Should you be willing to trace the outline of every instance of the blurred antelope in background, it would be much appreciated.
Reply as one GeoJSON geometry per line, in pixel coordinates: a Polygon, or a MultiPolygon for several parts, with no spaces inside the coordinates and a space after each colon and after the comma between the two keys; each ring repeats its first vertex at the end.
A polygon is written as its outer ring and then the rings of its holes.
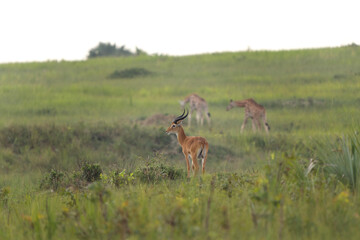
{"type": "Polygon", "coordinates": [[[197,123],[199,126],[199,121],[202,127],[204,120],[204,114],[206,118],[209,125],[210,127],[210,114],[208,111],[208,105],[205,99],[194,93],[189,95],[183,100],[179,102],[182,108],[185,108],[185,104],[189,102],[190,110],[188,124],[189,128],[191,125],[191,118],[193,111],[196,111],[196,117],[197,123]]]}
{"type": "Polygon", "coordinates": [[[240,108],[244,107],[245,109],[245,115],[243,123],[241,127],[241,133],[242,133],[244,129],[248,119],[251,118],[252,120],[252,128],[254,132],[256,132],[256,128],[257,126],[260,131],[261,129],[260,119],[263,123],[264,128],[267,133],[268,133],[270,129],[270,127],[266,119],[266,112],[265,108],[261,105],[257,103],[253,99],[249,98],[251,99],[247,99],[239,101],[234,101],[231,99],[229,104],[226,109],[228,111],[234,107],[240,107],[240,108]]]}
{"type": "Polygon", "coordinates": [[[176,134],[178,141],[182,148],[183,154],[184,154],[187,166],[188,177],[190,177],[190,166],[189,157],[192,159],[191,166],[194,175],[197,175],[199,168],[198,159],[202,159],[202,174],[206,173],[205,172],[205,166],[207,158],[208,152],[208,143],[206,139],[202,137],[196,136],[186,136],[183,128],[181,125],[183,120],[188,116],[189,112],[185,115],[185,109],[183,114],[177,117],[173,120],[171,124],[166,131],[169,134],[173,133],[176,134]]]}

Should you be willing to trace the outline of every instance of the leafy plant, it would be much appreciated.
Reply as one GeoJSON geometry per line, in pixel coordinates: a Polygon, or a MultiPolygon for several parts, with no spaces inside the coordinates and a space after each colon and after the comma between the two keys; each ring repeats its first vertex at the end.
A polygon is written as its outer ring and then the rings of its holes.
{"type": "Polygon", "coordinates": [[[338,179],[340,181],[347,185],[354,191],[359,189],[360,171],[360,138],[358,132],[352,132],[336,139],[337,140],[328,139],[321,141],[317,142],[317,144],[315,152],[317,156],[319,162],[326,174],[334,174],[338,179]]]}
{"type": "Polygon", "coordinates": [[[135,171],[134,175],[136,179],[138,179],[143,182],[151,183],[155,183],[166,179],[171,180],[181,179],[185,178],[186,174],[184,170],[175,168],[176,167],[168,165],[158,158],[154,157],[155,158],[148,158],[142,166],[138,167],[135,171]]]}
{"type": "Polygon", "coordinates": [[[82,178],[88,182],[92,182],[97,181],[101,179],[101,176],[102,170],[99,164],[84,163],[84,164],[81,169],[82,169],[82,178]]]}
{"type": "Polygon", "coordinates": [[[109,175],[105,174],[101,174],[101,178],[103,181],[111,184],[118,188],[125,185],[128,185],[134,182],[135,179],[134,174],[135,173],[127,173],[125,169],[121,171],[120,170],[116,170],[109,173],[109,175]]]}
{"type": "Polygon", "coordinates": [[[43,189],[51,189],[55,191],[59,189],[58,188],[64,184],[64,173],[61,171],[55,169],[51,169],[49,173],[45,174],[42,180],[41,179],[40,188],[43,189]]]}

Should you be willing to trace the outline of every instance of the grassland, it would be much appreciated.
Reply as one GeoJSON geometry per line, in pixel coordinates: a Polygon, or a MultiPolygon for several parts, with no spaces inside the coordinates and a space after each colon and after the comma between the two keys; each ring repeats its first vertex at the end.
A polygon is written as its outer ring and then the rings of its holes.
{"type": "MultiPolygon", "coordinates": [[[[355,46],[336,48],[272,52],[265,51],[220,53],[181,57],[161,56],[143,56],[124,58],[100,58],[77,62],[55,62],[0,64],[0,216],[0,239],[128,239],[178,239],[182,238],[205,239],[288,239],[359,238],[360,208],[358,188],[332,173],[326,172],[326,164],[321,165],[319,149],[341,136],[358,130],[360,113],[360,48],[355,46]],[[202,135],[208,139],[210,146],[207,174],[202,178],[185,179],[181,172],[185,167],[184,159],[174,138],[164,134],[167,124],[143,125],[141,121],[155,114],[181,114],[178,102],[192,91],[207,99],[212,119],[212,126],[184,128],[188,135],[202,135]],[[267,108],[268,121],[271,127],[271,135],[250,132],[250,123],[243,135],[239,133],[244,114],[241,109],[225,110],[230,99],[238,100],[251,97],[267,108]],[[98,181],[85,181],[81,172],[85,163],[99,164],[103,173],[98,181]],[[141,68],[150,71],[150,75],[131,78],[108,78],[113,72],[133,68],[141,68]],[[51,168],[62,173],[59,187],[54,188],[54,175],[50,178],[51,168]],[[159,170],[140,171],[148,164],[157,166],[159,160],[164,167],[159,170]],[[163,173],[172,168],[181,173],[175,179],[163,173]],[[315,168],[308,174],[309,159],[318,160],[315,168]],[[162,178],[150,181],[149,171],[162,178]],[[47,187],[39,187],[44,180],[48,183],[47,187]]],[[[355,151],[348,153],[359,161],[355,151]]],[[[353,146],[360,149],[355,140],[353,146]]]]}

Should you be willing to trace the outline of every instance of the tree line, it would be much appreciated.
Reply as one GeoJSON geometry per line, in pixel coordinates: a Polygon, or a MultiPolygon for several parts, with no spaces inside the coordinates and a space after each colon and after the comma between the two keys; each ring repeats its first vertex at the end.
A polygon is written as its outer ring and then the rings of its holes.
{"type": "Polygon", "coordinates": [[[135,52],[133,52],[125,47],[125,45],[121,46],[122,47],[117,47],[116,44],[106,43],[104,43],[100,42],[97,46],[91,49],[87,57],[88,59],[92,58],[101,57],[107,57],[109,56],[120,57],[137,56],[142,55],[146,55],[148,54],[144,51],[138,48],[136,48],[135,52]]]}

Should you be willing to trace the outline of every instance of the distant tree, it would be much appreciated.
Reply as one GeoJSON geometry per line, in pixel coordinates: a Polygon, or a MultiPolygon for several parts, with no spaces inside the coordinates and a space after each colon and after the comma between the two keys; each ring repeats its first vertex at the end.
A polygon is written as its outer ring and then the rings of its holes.
{"type": "Polygon", "coordinates": [[[130,56],[134,55],[130,50],[126,49],[124,45],[120,47],[121,48],[116,49],[116,56],[130,56]]]}
{"type": "Polygon", "coordinates": [[[116,49],[117,49],[115,44],[113,45],[109,43],[102,43],[100,42],[98,46],[90,50],[88,57],[88,58],[92,58],[106,56],[115,56],[116,54],[116,49]]]}
{"type": "Polygon", "coordinates": [[[100,42],[97,46],[89,51],[88,59],[89,58],[101,57],[110,56],[120,56],[122,57],[131,56],[146,55],[146,52],[138,48],[136,48],[136,52],[134,53],[127,49],[126,49],[124,45],[118,48],[115,44],[108,43],[104,43],[100,42]]]}
{"type": "Polygon", "coordinates": [[[137,48],[136,49],[135,55],[138,56],[143,55],[147,55],[147,53],[141,49],[137,48]]]}

